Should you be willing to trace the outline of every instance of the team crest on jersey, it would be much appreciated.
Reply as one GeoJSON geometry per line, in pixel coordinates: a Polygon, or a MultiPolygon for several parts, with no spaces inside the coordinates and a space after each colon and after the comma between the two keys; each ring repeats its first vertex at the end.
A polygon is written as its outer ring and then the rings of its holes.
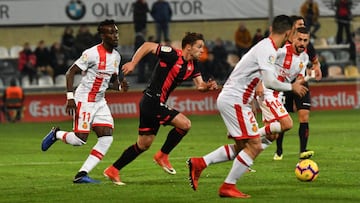
{"type": "Polygon", "coordinates": [[[118,61],[116,59],[114,62],[114,66],[115,68],[118,67],[118,61]]]}
{"type": "Polygon", "coordinates": [[[82,128],[87,129],[88,125],[85,121],[82,126],[82,128]]]}
{"type": "Polygon", "coordinates": [[[172,50],[172,48],[168,46],[161,46],[161,49],[159,49],[163,52],[171,52],[172,50]]]}
{"type": "Polygon", "coordinates": [[[280,108],[280,112],[283,113],[285,112],[284,108],[280,108]]]}
{"type": "Polygon", "coordinates": [[[299,67],[301,70],[304,66],[303,62],[301,61],[299,65],[299,67]]]}
{"type": "Polygon", "coordinates": [[[276,57],[274,55],[270,55],[268,59],[268,62],[272,64],[276,63],[275,62],[276,57]]]}
{"type": "Polygon", "coordinates": [[[86,62],[88,59],[88,58],[87,54],[83,54],[81,58],[82,61],[86,62]]]}
{"type": "Polygon", "coordinates": [[[257,125],[255,124],[253,124],[252,129],[253,132],[257,132],[258,130],[257,125]]]}

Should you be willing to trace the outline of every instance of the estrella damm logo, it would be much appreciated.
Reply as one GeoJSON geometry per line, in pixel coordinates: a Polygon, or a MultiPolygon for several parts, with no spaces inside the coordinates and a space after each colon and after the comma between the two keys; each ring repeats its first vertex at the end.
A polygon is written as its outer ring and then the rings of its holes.
{"type": "Polygon", "coordinates": [[[73,20],[79,20],[85,16],[86,12],[86,8],[84,3],[80,0],[71,0],[66,6],[65,10],[68,17],[73,20]]]}

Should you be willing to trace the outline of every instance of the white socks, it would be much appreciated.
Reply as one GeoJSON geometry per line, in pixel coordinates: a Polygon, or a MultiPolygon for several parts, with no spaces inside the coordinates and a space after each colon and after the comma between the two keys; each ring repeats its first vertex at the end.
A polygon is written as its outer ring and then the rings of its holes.
{"type": "Polygon", "coordinates": [[[242,150],[236,157],[233,162],[232,168],[231,169],[228,175],[225,180],[226,183],[232,184],[236,184],[237,180],[245,173],[247,172],[249,167],[251,167],[253,163],[253,159],[246,153],[242,150]]]}
{"type": "Polygon", "coordinates": [[[107,152],[110,147],[113,140],[113,137],[111,136],[104,136],[98,138],[98,141],[91,151],[90,154],[87,159],[82,166],[79,171],[84,171],[88,173],[101,161],[103,157],[107,152]]]}
{"type": "Polygon", "coordinates": [[[211,164],[218,163],[226,161],[233,160],[235,156],[235,153],[234,144],[229,144],[220,147],[206,155],[203,158],[207,166],[211,164]]]}

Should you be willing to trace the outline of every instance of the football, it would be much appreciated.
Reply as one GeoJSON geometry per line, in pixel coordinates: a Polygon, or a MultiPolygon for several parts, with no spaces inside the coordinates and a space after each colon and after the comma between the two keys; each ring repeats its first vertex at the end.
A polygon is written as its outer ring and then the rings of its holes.
{"type": "Polygon", "coordinates": [[[295,172],[295,174],[298,180],[303,181],[309,181],[307,182],[313,181],[316,179],[319,173],[319,169],[317,164],[313,160],[307,159],[299,161],[296,165],[295,172]]]}

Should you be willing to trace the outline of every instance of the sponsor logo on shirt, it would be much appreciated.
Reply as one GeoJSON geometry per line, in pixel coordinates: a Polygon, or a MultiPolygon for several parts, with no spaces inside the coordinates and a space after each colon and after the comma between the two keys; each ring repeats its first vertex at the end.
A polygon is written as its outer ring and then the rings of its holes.
{"type": "Polygon", "coordinates": [[[275,62],[276,57],[274,55],[270,55],[268,59],[268,62],[272,64],[276,63],[275,62]]]}
{"type": "Polygon", "coordinates": [[[87,54],[84,53],[81,58],[82,61],[85,62],[89,59],[88,58],[87,54]]]}
{"type": "Polygon", "coordinates": [[[161,46],[161,49],[159,49],[163,52],[171,52],[172,50],[172,48],[168,46],[161,46]]]}

